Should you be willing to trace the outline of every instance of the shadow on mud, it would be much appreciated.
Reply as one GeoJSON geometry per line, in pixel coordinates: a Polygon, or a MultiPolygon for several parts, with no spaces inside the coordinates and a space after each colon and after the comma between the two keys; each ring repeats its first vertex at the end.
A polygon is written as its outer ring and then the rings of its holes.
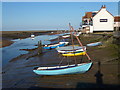
{"type": "Polygon", "coordinates": [[[98,70],[95,74],[94,76],[96,77],[96,83],[85,83],[79,82],[76,87],[77,88],[120,88],[120,85],[106,84],[103,83],[103,77],[102,79],[103,75],[101,71],[101,63],[102,62],[98,61],[98,70]]]}

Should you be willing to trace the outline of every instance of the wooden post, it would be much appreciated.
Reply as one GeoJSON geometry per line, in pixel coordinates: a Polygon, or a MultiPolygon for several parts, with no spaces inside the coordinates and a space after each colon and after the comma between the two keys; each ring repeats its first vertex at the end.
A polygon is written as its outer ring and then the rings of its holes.
{"type": "Polygon", "coordinates": [[[40,39],[40,50],[42,54],[42,41],[40,39]]]}
{"type": "Polygon", "coordinates": [[[42,54],[42,44],[41,40],[39,41],[38,42],[38,55],[42,54]]]}

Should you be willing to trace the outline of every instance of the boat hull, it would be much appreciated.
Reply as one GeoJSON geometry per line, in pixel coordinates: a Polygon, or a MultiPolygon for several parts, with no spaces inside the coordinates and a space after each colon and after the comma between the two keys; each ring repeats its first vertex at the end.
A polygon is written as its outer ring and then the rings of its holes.
{"type": "Polygon", "coordinates": [[[59,54],[60,53],[62,54],[67,53],[72,53],[83,52],[83,50],[81,49],[77,49],[79,50],[71,50],[67,51],[61,50],[57,50],[59,54]]]}
{"type": "Polygon", "coordinates": [[[85,55],[87,53],[85,52],[82,52],[78,53],[73,53],[61,54],[64,56],[74,56],[85,55]]]}
{"type": "Polygon", "coordinates": [[[70,37],[70,35],[69,35],[66,35],[61,37],[66,38],[70,37]]]}
{"type": "Polygon", "coordinates": [[[44,47],[44,49],[51,49],[51,47],[44,47]]]}
{"type": "Polygon", "coordinates": [[[47,46],[49,47],[44,47],[44,49],[52,49],[60,47],[65,46],[65,43],[61,44],[60,44],[56,46],[49,46],[51,47],[47,46]]]}
{"type": "Polygon", "coordinates": [[[92,62],[88,63],[82,64],[81,65],[70,68],[61,69],[49,70],[34,70],[32,71],[39,75],[59,75],[70,74],[83,73],[87,72],[90,68],[92,66],[92,62]]]}
{"type": "Polygon", "coordinates": [[[50,48],[56,48],[60,47],[65,46],[65,43],[61,44],[57,45],[59,46],[53,46],[50,48]]]}
{"type": "Polygon", "coordinates": [[[97,43],[92,43],[86,45],[88,46],[95,46],[102,45],[102,43],[100,42],[95,42],[97,43]]]}
{"type": "Polygon", "coordinates": [[[64,47],[56,48],[57,51],[59,51],[57,52],[62,54],[67,53],[72,53],[83,52],[85,49],[86,52],[86,46],[84,46],[82,47],[78,46],[74,46],[74,51],[72,46],[66,46],[64,47]],[[83,51],[83,47],[84,47],[84,49],[83,51]]]}
{"type": "Polygon", "coordinates": [[[68,42],[60,42],[58,43],[68,45],[70,43],[68,42]]]}

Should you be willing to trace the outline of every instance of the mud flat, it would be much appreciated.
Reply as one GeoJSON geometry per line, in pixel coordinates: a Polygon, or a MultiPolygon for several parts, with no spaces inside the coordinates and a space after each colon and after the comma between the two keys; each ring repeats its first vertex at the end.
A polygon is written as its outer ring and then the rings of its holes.
{"type": "Polygon", "coordinates": [[[57,34],[56,32],[58,31],[53,30],[55,31],[0,31],[0,48],[3,47],[5,47],[10,45],[15,42],[11,41],[11,40],[16,39],[22,39],[27,38],[31,36],[31,34],[34,34],[35,36],[48,34],[48,35],[52,35],[57,34]],[[52,32],[54,33],[51,33],[52,32]]]}
{"type": "Polygon", "coordinates": [[[8,40],[0,40],[0,48],[8,46],[12,44],[13,43],[15,42],[8,40]]]}
{"type": "MultiPolygon", "coordinates": [[[[55,49],[49,50],[44,50],[43,48],[43,54],[39,55],[37,54],[38,50],[39,49],[32,50],[25,54],[11,60],[10,61],[3,69],[3,88],[16,88],[35,89],[54,88],[59,88],[63,89],[66,88],[70,89],[89,88],[118,88],[119,84],[120,85],[119,81],[118,62],[119,62],[117,49],[118,49],[116,45],[112,43],[112,36],[108,35],[102,36],[104,35],[82,35],[78,38],[80,38],[84,46],[85,45],[88,43],[99,41],[101,41],[104,43],[100,46],[91,47],[87,47],[87,51],[93,62],[93,64],[90,70],[87,72],[83,74],[64,75],[48,76],[43,76],[37,75],[32,71],[34,67],[39,66],[49,66],[58,65],[62,58],[63,58],[60,54],[59,55],[55,49]]],[[[69,59],[70,61],[70,63],[74,63],[74,61],[72,57],[69,57],[64,60],[62,64],[67,64],[66,60],[69,59]]],[[[80,56],[77,57],[77,61],[79,64],[79,60],[83,57],[80,56]]],[[[83,62],[87,61],[87,58],[84,57],[83,60],[83,62]]],[[[76,40],[74,38],[75,44],[78,44],[76,40]]],[[[71,41],[70,39],[67,41],[71,41]]]]}

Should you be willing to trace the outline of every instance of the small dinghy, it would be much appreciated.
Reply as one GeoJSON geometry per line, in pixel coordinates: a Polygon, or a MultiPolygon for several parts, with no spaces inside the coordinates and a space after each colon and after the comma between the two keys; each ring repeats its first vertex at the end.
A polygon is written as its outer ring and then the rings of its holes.
{"type": "Polygon", "coordinates": [[[102,45],[102,43],[100,42],[97,42],[93,43],[87,44],[87,46],[95,46],[102,45]]]}
{"type": "Polygon", "coordinates": [[[66,45],[70,44],[68,43],[70,42],[66,42],[62,41],[64,42],[60,42],[58,43],[63,44],[64,43],[66,45]]]}
{"type": "Polygon", "coordinates": [[[87,52],[79,51],[78,52],[68,53],[61,54],[64,56],[74,56],[85,55],[86,53],[87,52]]]}
{"type": "Polygon", "coordinates": [[[82,49],[84,48],[86,52],[86,46],[82,46],[84,47],[74,45],[74,49],[73,51],[73,46],[66,46],[58,48],[55,49],[59,52],[57,53],[72,53],[81,51],[85,51],[82,49]]]}
{"type": "Polygon", "coordinates": [[[75,65],[76,64],[71,65],[67,66],[69,65],[62,66],[58,66],[54,67],[56,66],[52,67],[40,67],[34,68],[33,72],[37,73],[35,74],[44,75],[58,75],[71,74],[80,73],[84,73],[89,70],[92,64],[92,62],[88,63],[84,63],[75,65]]]}
{"type": "Polygon", "coordinates": [[[65,43],[60,44],[59,42],[58,44],[54,44],[46,45],[45,44],[44,49],[53,49],[59,47],[61,47],[65,45],[65,43]]]}
{"type": "Polygon", "coordinates": [[[32,34],[30,38],[33,40],[35,39],[35,35],[32,34]]]}
{"type": "Polygon", "coordinates": [[[31,37],[32,38],[34,38],[36,36],[32,34],[31,37]]]}
{"type": "Polygon", "coordinates": [[[69,35],[65,35],[61,37],[66,38],[70,37],[70,35],[69,35]]]}
{"type": "Polygon", "coordinates": [[[52,44],[46,45],[45,44],[44,49],[52,49],[64,46],[68,44],[70,42],[60,42],[57,44],[52,44]]]}

